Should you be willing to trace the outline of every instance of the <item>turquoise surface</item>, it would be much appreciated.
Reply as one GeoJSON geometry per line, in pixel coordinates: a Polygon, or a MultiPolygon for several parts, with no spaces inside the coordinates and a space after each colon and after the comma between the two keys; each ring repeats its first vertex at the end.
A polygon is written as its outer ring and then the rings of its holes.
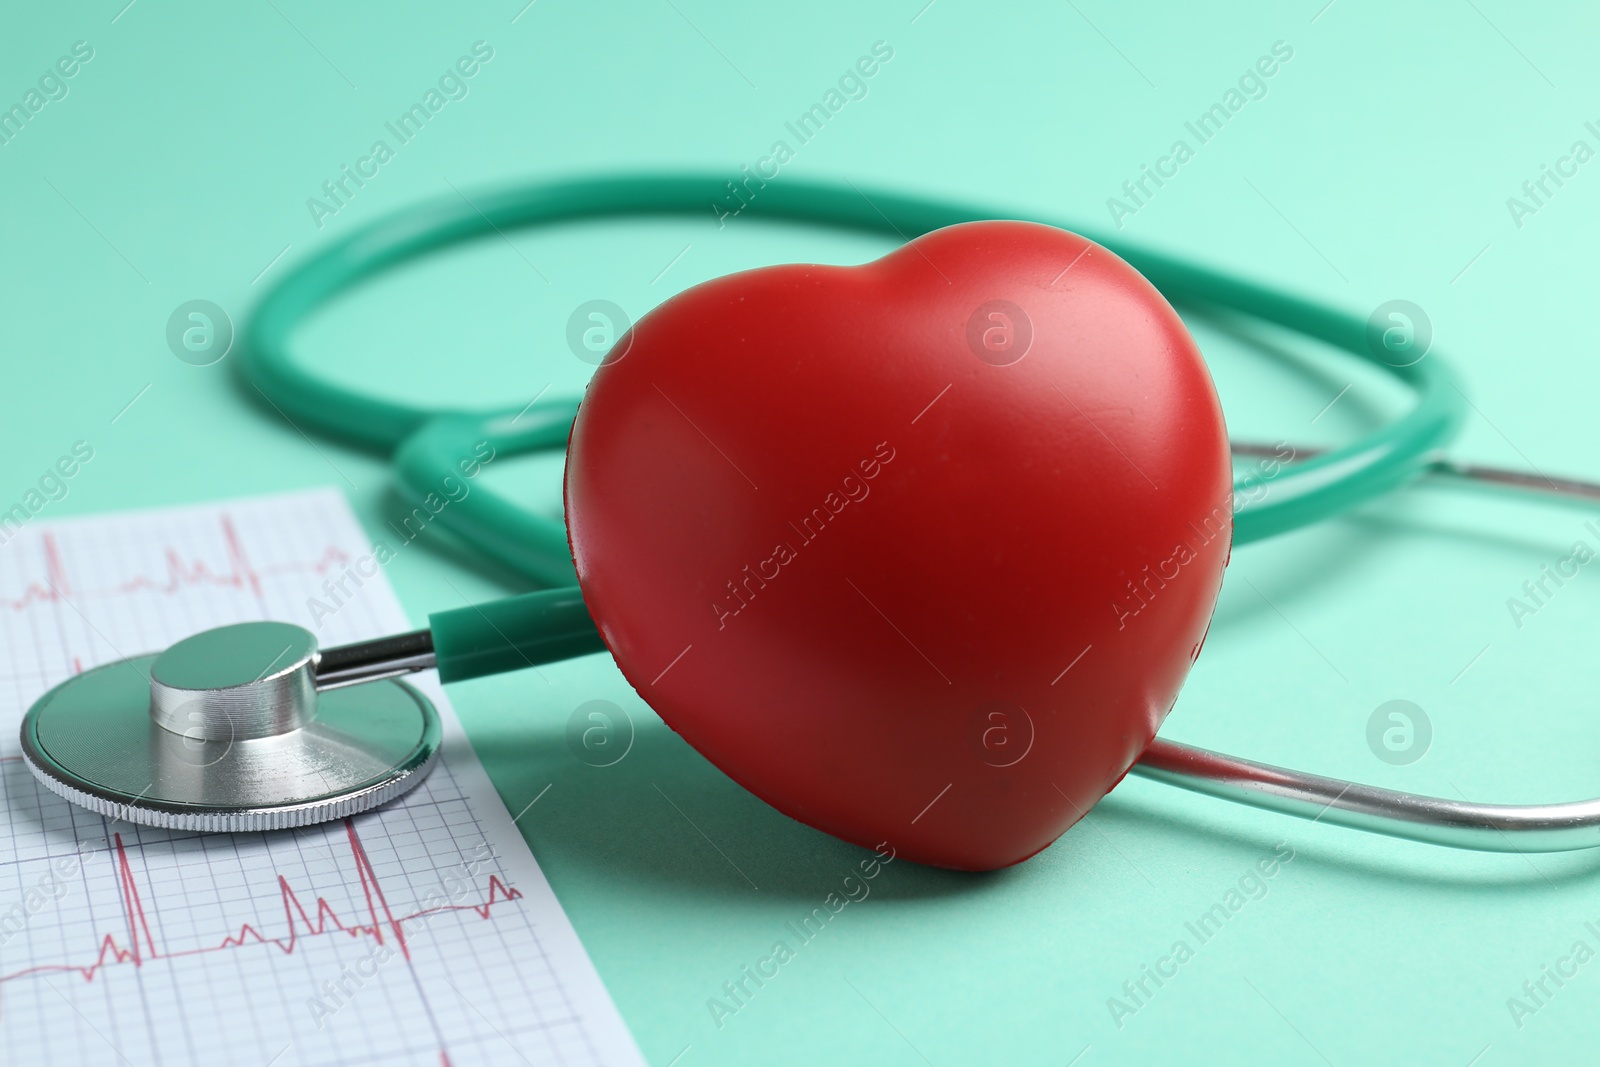
{"type": "MultiPolygon", "coordinates": [[[[1474,403],[1459,456],[1560,474],[1600,476],[1594,421],[1593,241],[1600,211],[1600,89],[1590,53],[1600,21],[1583,5],[1309,3],[1139,6],[1092,2],[1010,9],[956,2],[739,6],[688,0],[619,4],[221,5],[110,2],[7,10],[0,35],[0,108],[19,103],[29,118],[0,124],[0,511],[82,439],[95,453],[40,519],[329,484],[342,487],[372,532],[399,509],[382,457],[307,438],[238,389],[226,362],[193,367],[168,350],[167,319],[186,300],[213,300],[240,323],[265,284],[333,234],[415,200],[524,178],[622,169],[721,168],[735,181],[785,141],[793,151],[777,177],[845,178],[1071,218],[1366,313],[1391,298],[1420,304],[1474,403]],[[894,55],[805,143],[787,129],[881,40],[894,55]],[[404,143],[387,130],[478,42],[493,52],[404,143]],[[307,207],[346,166],[377,168],[334,212],[307,207]],[[1203,141],[1187,129],[1233,89],[1239,108],[1203,141]],[[1134,202],[1122,190],[1146,165],[1177,170],[1134,202]],[[40,81],[81,40],[93,53],[68,79],[40,81]],[[1240,83],[1282,41],[1273,75],[1240,83]]],[[[1500,1064],[1593,1059],[1600,970],[1574,943],[1600,950],[1599,854],[1475,856],[1306,824],[1130,779],[1056,845],[1017,869],[976,877],[892,864],[730,1015],[707,1006],[835,890],[864,854],[778,816],[723,777],[661,725],[604,657],[456,685],[452,698],[511,810],[551,788],[519,822],[652,1064],[1243,1062],[1500,1064]],[[564,736],[572,710],[594,698],[622,704],[638,728],[628,756],[603,769],[576,760],[564,736]],[[1221,902],[1230,918],[1203,930],[1200,916],[1221,902]]],[[[1338,521],[1236,552],[1209,644],[1162,735],[1271,761],[1419,792],[1532,803],[1600,793],[1593,617],[1600,584],[1586,566],[1527,613],[1507,605],[1581,541],[1600,548],[1582,510],[1427,486],[1338,521]],[[1416,702],[1432,722],[1431,748],[1408,766],[1381,761],[1366,740],[1373,710],[1395,698],[1416,702]]],[[[884,241],[712,213],[702,221],[625,221],[489,240],[399,271],[333,305],[305,331],[304,352],[393,396],[495,406],[578,390],[591,368],[567,348],[567,317],[586,300],[609,299],[636,316],[680,288],[733,269],[794,259],[857,263],[887,250],[884,241]]],[[[1367,370],[1277,335],[1194,319],[1236,437],[1312,444],[1342,441],[1398,409],[1406,397],[1367,370]]],[[[412,617],[520,588],[440,538],[386,567],[412,617]]],[[[486,476],[555,509],[559,463],[498,463],[486,476]]]]}

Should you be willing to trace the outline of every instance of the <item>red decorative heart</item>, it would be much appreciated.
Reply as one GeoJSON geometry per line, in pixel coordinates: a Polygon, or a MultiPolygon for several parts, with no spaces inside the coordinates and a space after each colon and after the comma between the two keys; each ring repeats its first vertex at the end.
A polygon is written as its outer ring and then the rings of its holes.
{"type": "Polygon", "coordinates": [[[1120,780],[1157,731],[1203,642],[1229,553],[1232,524],[1229,446],[1218,400],[1203,359],[1177,314],[1142,276],[1111,252],[1069,232],[1025,222],[983,222],[940,229],[859,268],[788,264],[719,278],[673,297],[639,322],[592,381],[571,435],[566,478],[567,522],[583,595],[625,677],[674,730],[735,780],[789,816],[865,847],[887,842],[905,859],[970,870],[1018,863],[1052,842],[1120,780]]]}

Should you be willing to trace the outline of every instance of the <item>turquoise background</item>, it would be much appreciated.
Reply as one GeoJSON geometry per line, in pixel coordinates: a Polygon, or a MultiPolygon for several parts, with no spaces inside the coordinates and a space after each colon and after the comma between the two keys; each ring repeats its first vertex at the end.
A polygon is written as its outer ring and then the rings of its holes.
{"type": "MultiPolygon", "coordinates": [[[[176,360],[163,340],[167,316],[183,300],[209,298],[241,321],[266,284],[330,237],[415,200],[532,176],[679,167],[740,174],[879,39],[895,56],[782,172],[994,202],[998,213],[1078,218],[1107,229],[1107,202],[1280,39],[1294,58],[1122,228],[1126,239],[1183,253],[1365,313],[1391,297],[1421,304],[1475,403],[1458,456],[1550,472],[1600,476],[1592,258],[1600,211],[1600,162],[1590,162],[1519,228],[1505,202],[1600,120],[1593,9],[1487,0],[1398,6],[1361,1],[1185,5],[932,3],[737,5],[688,0],[340,6],[285,0],[235,5],[111,0],[0,13],[0,104],[18,100],[56,58],[86,39],[95,56],[0,154],[0,504],[8,508],[79,437],[97,454],[41,519],[335,483],[373,534],[398,509],[381,457],[306,438],[241,394],[224,364],[199,369],[176,360]],[[479,39],[495,58],[320,231],[305,204],[479,39]]],[[[1273,1062],[1495,1064],[1593,1058],[1600,962],[1589,962],[1518,1028],[1506,1002],[1600,923],[1599,856],[1470,855],[1303,823],[1130,779],[1052,848],[1018,868],[978,877],[894,864],[719,1030],[705,1003],[831,892],[864,854],[781,817],[725,779],[661,724],[602,656],[458,686],[451,695],[512,812],[552,786],[520,823],[649,1061],[680,1064],[1273,1062]],[[1119,1029],[1106,1002],[1159,957],[1282,841],[1295,857],[1119,1029]],[[638,726],[634,749],[612,768],[587,767],[565,747],[568,714],[596,697],[622,703],[638,726]]],[[[1211,639],[1163,736],[1420,793],[1528,802],[1594,795],[1600,734],[1593,618],[1600,581],[1585,569],[1519,629],[1505,601],[1588,534],[1581,511],[1429,485],[1337,521],[1236,552],[1211,639]],[[1367,717],[1389,699],[1416,701],[1434,725],[1432,749],[1409,767],[1382,763],[1366,745],[1367,717]]],[[[397,396],[496,406],[579,389],[589,369],[564,344],[566,317],[584,300],[609,298],[636,315],[683,287],[742,266],[801,259],[856,263],[888,249],[880,240],[734,218],[722,229],[707,219],[595,224],[486,241],[398,272],[330,307],[304,334],[305,356],[397,396]]],[[[1346,440],[1406,399],[1359,368],[1287,338],[1196,323],[1236,437],[1313,443],[1346,440]]],[[[520,587],[436,537],[387,568],[413,618],[520,587]]],[[[556,507],[558,463],[501,463],[487,476],[556,507]]]]}

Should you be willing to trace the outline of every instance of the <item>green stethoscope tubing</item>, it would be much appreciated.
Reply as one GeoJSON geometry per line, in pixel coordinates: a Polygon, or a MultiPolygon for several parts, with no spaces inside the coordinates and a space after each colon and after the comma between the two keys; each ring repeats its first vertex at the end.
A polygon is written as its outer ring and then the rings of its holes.
{"type": "MultiPolygon", "coordinates": [[[[296,327],[322,304],[358,282],[425,253],[483,236],[535,225],[629,215],[704,215],[726,195],[724,177],[684,174],[536,182],[478,196],[451,196],[389,214],[334,242],[295,267],[267,293],[244,330],[239,365],[244,380],[298,427],[392,453],[402,494],[421,502],[482,439],[507,454],[565,446],[576,400],[547,401],[493,412],[439,409],[384,398],[335,382],[295,359],[290,344],[296,327]]],[[[1408,366],[1393,366],[1369,349],[1364,318],[1053,220],[1038,219],[1080,233],[1116,253],[1145,275],[1170,301],[1221,307],[1287,328],[1356,355],[1390,372],[1417,392],[1416,404],[1399,418],[1349,444],[1287,466],[1270,477],[1258,470],[1236,481],[1235,544],[1258,540],[1334,516],[1392,490],[1427,470],[1464,421],[1465,400],[1447,363],[1432,354],[1408,366]]],[[[979,206],[788,178],[769,183],[741,214],[854,228],[907,239],[956,223],[1008,216],[979,206]]],[[[562,522],[531,512],[482,485],[437,513],[439,523],[496,561],[544,585],[573,585],[576,581],[562,522]]]]}

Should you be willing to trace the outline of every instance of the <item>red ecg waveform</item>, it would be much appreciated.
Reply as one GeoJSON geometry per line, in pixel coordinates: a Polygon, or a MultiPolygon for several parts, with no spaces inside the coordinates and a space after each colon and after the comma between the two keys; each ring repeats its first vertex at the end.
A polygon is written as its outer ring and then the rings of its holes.
{"type": "Polygon", "coordinates": [[[268,936],[248,922],[213,946],[170,952],[161,949],[152,930],[139,887],[120,834],[113,834],[119,890],[128,926],[126,945],[119,943],[116,934],[106,934],[99,942],[99,954],[88,964],[44,964],[0,976],[0,984],[29,976],[53,973],[73,973],[90,983],[105,967],[127,963],[139,968],[152,961],[202,955],[257,944],[275,946],[286,955],[293,953],[302,938],[341,933],[353,938],[371,937],[379,944],[392,943],[409,962],[411,956],[404,924],[445,912],[470,911],[487,921],[494,905],[522,898],[521,892],[504,884],[496,874],[490,876],[484,901],[479,904],[447,904],[398,915],[393,913],[351,819],[344,820],[354,864],[364,896],[367,921],[347,924],[320,895],[309,911],[282,875],[277,876],[287,929],[282,936],[268,936]]]}
{"type": "MultiPolygon", "coordinates": [[[[227,587],[250,591],[259,598],[262,593],[261,578],[275,574],[290,572],[324,573],[349,561],[348,555],[336,546],[327,545],[320,558],[310,561],[293,561],[256,568],[249,560],[230,516],[224,511],[219,518],[227,559],[226,569],[215,570],[203,560],[186,561],[174,547],[165,549],[166,572],[162,577],[138,576],[108,588],[84,590],[81,595],[95,598],[129,594],[140,591],[174,594],[186,587],[200,586],[227,587]]],[[[0,598],[0,604],[19,611],[37,603],[54,603],[64,601],[75,592],[53,531],[46,529],[42,534],[46,573],[44,583],[30,582],[19,597],[0,598]]]]}

